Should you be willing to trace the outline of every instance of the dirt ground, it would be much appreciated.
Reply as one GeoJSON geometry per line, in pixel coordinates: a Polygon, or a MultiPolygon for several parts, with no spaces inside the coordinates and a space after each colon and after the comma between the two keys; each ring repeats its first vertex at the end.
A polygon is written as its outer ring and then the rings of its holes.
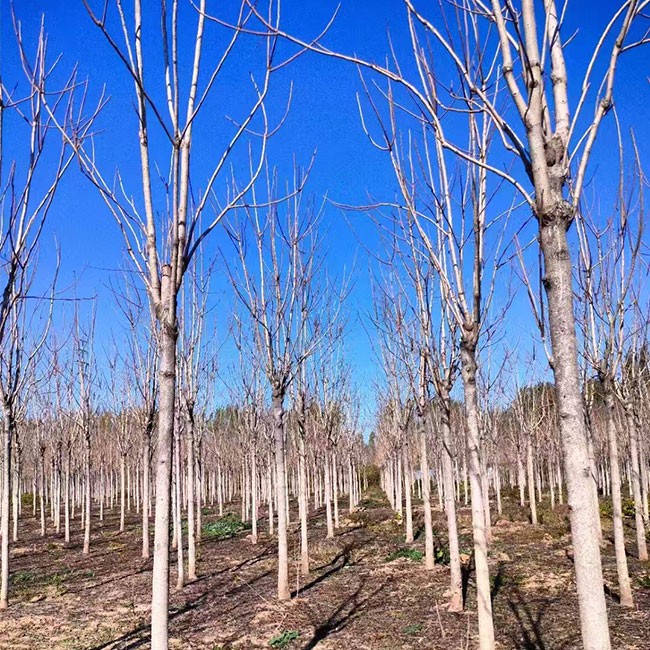
{"type": "MultiPolygon", "coordinates": [[[[423,649],[451,650],[475,647],[476,619],[468,508],[460,509],[461,549],[468,557],[464,568],[466,611],[460,614],[448,613],[445,603],[449,572],[444,563],[445,537],[444,513],[433,513],[441,562],[432,573],[425,571],[418,554],[406,550],[402,526],[379,491],[371,490],[351,517],[341,502],[342,524],[334,540],[325,540],[324,512],[318,512],[310,522],[312,573],[308,579],[297,578],[298,538],[295,513],[290,534],[294,598],[288,603],[275,602],[275,541],[263,533],[258,544],[253,546],[245,531],[227,540],[203,539],[199,550],[198,580],[171,594],[170,647],[188,649],[262,648],[372,650],[423,649]]],[[[84,558],[78,518],[75,522],[72,544],[65,547],[60,536],[38,537],[38,522],[30,517],[20,522],[22,541],[12,546],[10,608],[0,614],[0,649],[50,649],[85,650],[147,648],[151,562],[140,559],[139,516],[131,512],[126,532],[118,533],[118,512],[113,512],[101,524],[95,519],[90,556],[84,558]]],[[[580,647],[578,614],[572,572],[572,556],[565,509],[540,508],[541,526],[531,527],[512,494],[506,500],[504,515],[494,522],[491,561],[495,626],[499,649],[562,650],[580,647]]],[[[650,649],[650,568],[636,561],[631,528],[628,549],[636,606],[631,611],[617,604],[615,563],[608,519],[604,519],[606,544],[603,550],[613,648],[619,650],[650,649]]],[[[208,508],[203,523],[216,520],[216,514],[208,508]]],[[[421,533],[412,548],[424,551],[421,533]]],[[[175,565],[170,580],[175,584],[175,565]]]]}

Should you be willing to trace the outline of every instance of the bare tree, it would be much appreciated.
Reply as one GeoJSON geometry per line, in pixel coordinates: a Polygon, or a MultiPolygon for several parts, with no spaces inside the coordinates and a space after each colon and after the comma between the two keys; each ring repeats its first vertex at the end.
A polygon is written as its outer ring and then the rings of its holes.
{"type": "MultiPolygon", "coordinates": [[[[418,414],[421,421],[421,447],[422,471],[428,475],[428,461],[426,455],[427,414],[431,418],[429,411],[428,387],[432,383],[437,399],[432,406],[438,410],[442,448],[442,467],[444,491],[444,505],[447,521],[450,561],[450,588],[449,605],[450,611],[462,610],[462,581],[453,473],[454,456],[451,439],[451,393],[458,377],[459,367],[459,339],[457,322],[453,317],[449,303],[441,301],[440,306],[441,318],[435,319],[432,313],[435,309],[434,287],[437,283],[444,293],[447,277],[435,273],[435,267],[427,262],[428,255],[422,256],[415,219],[408,219],[402,226],[408,253],[402,259],[415,291],[416,301],[415,312],[419,325],[421,342],[417,396],[418,414]]],[[[430,504],[425,496],[425,529],[430,518],[430,504]]],[[[443,242],[439,239],[438,246],[443,242]]]]}
{"type": "MultiPolygon", "coordinates": [[[[621,55],[650,42],[646,31],[634,36],[634,27],[644,19],[648,1],[632,0],[615,4],[610,21],[598,33],[582,78],[567,65],[561,32],[566,11],[558,12],[555,0],[544,1],[540,20],[534,1],[467,0],[444,7],[431,19],[408,0],[404,0],[417,74],[409,76],[392,49],[392,65],[379,65],[358,57],[334,51],[322,44],[322,35],[307,41],[281,31],[282,37],[313,52],[347,61],[384,77],[403,89],[420,114],[435,127],[441,147],[480,169],[475,173],[495,175],[513,185],[538,220],[551,344],[569,501],[583,639],[586,648],[610,648],[597,530],[593,523],[597,516],[585,431],[577,352],[570,253],[566,235],[577,214],[591,156],[602,122],[612,107],[615,77],[621,55]],[[435,60],[445,62],[458,78],[462,95],[472,114],[487,116],[504,151],[521,162],[523,175],[482,158],[482,150],[442,134],[442,120],[459,105],[456,89],[445,93],[440,85],[442,64],[434,68],[433,50],[426,41],[435,42],[441,53],[435,60]],[[512,103],[504,106],[498,84],[485,84],[494,71],[497,60],[512,103]],[[568,91],[569,75],[581,86],[575,102],[570,101],[568,91]],[[449,26],[451,22],[467,27],[455,38],[449,26]],[[593,102],[593,117],[583,118],[586,103],[593,102]]],[[[462,344],[463,374],[472,378],[471,345],[462,344]]],[[[485,647],[491,647],[488,631],[485,647]]]]}
{"type": "MultiPolygon", "coordinates": [[[[466,163],[457,177],[452,173],[445,151],[446,136],[436,113],[414,132],[402,133],[396,117],[401,106],[395,98],[390,83],[387,92],[389,118],[385,123],[369,92],[368,101],[379,120],[381,139],[372,141],[389,154],[402,201],[392,206],[402,214],[403,230],[412,230],[418,244],[411,246],[411,255],[422,256],[439,278],[441,302],[447,305],[458,336],[460,366],[464,392],[466,441],[471,487],[473,527],[479,610],[479,636],[482,648],[493,648],[494,641],[487,557],[488,534],[486,513],[489,507],[483,487],[477,385],[479,336],[485,331],[496,284],[495,278],[503,235],[497,232],[493,241],[493,258],[486,259],[486,232],[500,227],[502,232],[509,212],[495,211],[491,218],[488,209],[491,196],[488,185],[488,155],[494,132],[491,115],[468,111],[468,151],[483,164],[466,163]]],[[[463,99],[468,109],[472,104],[470,91],[463,99]]],[[[490,82],[488,76],[481,81],[485,91],[490,82]]],[[[438,388],[444,389],[444,382],[438,382],[438,388]]]]}
{"type": "MultiPolygon", "coordinates": [[[[121,2],[105,3],[96,11],[84,0],[88,15],[115,54],[134,86],[138,131],[130,141],[139,154],[141,175],[139,187],[131,188],[131,180],[118,172],[114,181],[106,176],[92,146],[88,148],[71,136],[68,141],[75,149],[83,172],[99,193],[124,236],[126,249],[145,286],[159,328],[158,347],[158,435],[155,490],[154,566],[152,580],[152,649],[159,650],[168,648],[169,526],[172,444],[175,418],[177,374],[178,296],[186,269],[199,247],[232,209],[240,205],[263,170],[267,144],[276,127],[270,123],[266,106],[272,75],[292,59],[280,61],[275,44],[279,37],[260,23],[245,1],[240,4],[234,26],[220,27],[222,21],[206,13],[206,0],[201,0],[196,9],[189,3],[160,4],[159,20],[148,22],[149,14],[144,14],[141,0],[135,0],[130,16],[121,2]],[[257,51],[260,75],[247,77],[253,94],[248,108],[229,121],[225,116],[229,109],[212,101],[228,61],[251,30],[262,47],[257,51]],[[209,119],[213,128],[220,128],[226,145],[218,152],[206,143],[212,170],[196,178],[190,162],[197,145],[192,131],[203,115],[209,119]],[[232,194],[223,183],[235,154],[248,142],[251,164],[232,194]],[[143,43],[150,38],[162,44],[162,74],[157,76],[143,43]],[[179,22],[189,25],[189,15],[180,16],[181,10],[195,16],[193,41],[183,45],[180,35],[189,33],[189,29],[179,30],[179,22]],[[163,167],[170,170],[162,181],[162,194],[155,188],[154,169],[163,150],[163,167]],[[214,27],[218,51],[204,52],[208,26],[214,27]],[[192,51],[187,76],[181,75],[180,52],[192,51]],[[163,79],[160,89],[152,80],[163,79]],[[216,127],[215,114],[222,120],[216,127]]],[[[279,28],[280,9],[270,0],[264,19],[279,28]]]]}
{"type": "Polygon", "coordinates": [[[132,285],[132,273],[125,271],[122,287],[112,289],[128,330],[128,342],[121,355],[121,362],[124,367],[132,393],[132,407],[136,415],[137,425],[141,433],[142,499],[141,509],[142,519],[142,558],[148,558],[150,554],[150,537],[149,532],[150,510],[150,476],[152,441],[156,421],[157,399],[157,376],[156,369],[158,354],[158,333],[155,317],[146,298],[132,285]]]}
{"type": "Polygon", "coordinates": [[[647,509],[647,498],[646,483],[644,475],[647,471],[642,442],[639,432],[640,411],[642,410],[642,398],[643,384],[647,379],[647,369],[643,364],[645,352],[645,348],[639,344],[641,337],[638,330],[633,326],[633,333],[631,337],[631,343],[624,359],[621,381],[618,385],[618,393],[624,409],[629,438],[630,469],[635,511],[635,522],[638,556],[640,560],[648,561],[648,553],[646,539],[647,509]]]}
{"type": "Polygon", "coordinates": [[[196,414],[197,401],[201,385],[205,379],[204,365],[211,360],[206,358],[204,334],[210,273],[201,268],[201,258],[197,257],[193,262],[194,266],[190,283],[185,285],[182,297],[182,316],[180,326],[180,385],[179,396],[184,417],[184,430],[186,441],[186,477],[188,536],[188,579],[192,581],[196,580],[196,546],[197,530],[195,513],[197,497],[196,482],[196,451],[197,447],[196,414]]]}
{"type": "Polygon", "coordinates": [[[34,357],[34,352],[23,349],[26,341],[29,311],[26,301],[33,280],[39,240],[47,218],[51,212],[60,182],[74,159],[74,150],[53,133],[55,123],[60,123],[64,129],[74,130],[79,142],[84,141],[93,119],[87,121],[73,111],[76,86],[75,73],[58,82],[59,70],[47,58],[46,35],[42,22],[33,56],[29,54],[23,41],[20,23],[13,17],[19,55],[27,86],[25,92],[15,79],[7,86],[0,77],[0,185],[2,229],[0,251],[2,262],[0,286],[0,348],[2,352],[0,375],[0,397],[3,413],[3,494],[0,530],[2,536],[1,557],[0,609],[8,606],[10,497],[12,490],[12,440],[16,434],[16,415],[28,367],[34,357]],[[8,126],[18,138],[12,149],[16,154],[9,154],[4,136],[8,126]],[[51,112],[44,108],[47,101],[51,107],[51,112]]]}
{"type": "MultiPolygon", "coordinates": [[[[592,216],[586,214],[578,224],[581,267],[580,282],[584,298],[584,317],[582,321],[585,343],[584,348],[586,360],[596,373],[601,389],[604,404],[609,457],[616,559],[621,605],[634,606],[627,563],[623,522],[618,434],[615,410],[618,384],[625,351],[624,340],[629,331],[630,317],[635,300],[633,292],[643,238],[643,189],[639,187],[640,194],[625,188],[623,164],[623,146],[619,137],[620,164],[621,168],[617,202],[609,218],[600,226],[592,216]]],[[[645,546],[644,538],[639,548],[645,546]]],[[[639,168],[637,176],[641,180],[639,168]]]]}
{"type": "Polygon", "coordinates": [[[96,312],[94,303],[87,323],[82,323],[78,307],[76,305],[73,332],[74,354],[73,369],[76,380],[71,378],[71,384],[75,387],[70,391],[77,409],[73,416],[75,423],[83,438],[84,478],[84,502],[82,511],[84,526],[83,554],[89,554],[90,550],[92,490],[91,445],[94,424],[93,420],[97,409],[96,398],[98,375],[95,353],[95,324],[96,312]]]}
{"type": "Polygon", "coordinates": [[[317,305],[323,294],[316,290],[316,274],[319,270],[318,243],[318,214],[311,206],[302,204],[303,175],[297,173],[292,187],[285,193],[288,198],[281,206],[277,175],[267,174],[266,197],[260,200],[256,188],[252,190],[252,203],[261,207],[246,208],[238,221],[233,223],[228,232],[236,250],[238,267],[230,273],[231,284],[243,308],[248,314],[257,354],[264,360],[264,369],[271,392],[274,438],[278,547],[278,599],[287,601],[290,597],[288,577],[287,514],[285,451],[285,399],[289,388],[298,373],[302,363],[314,353],[327,330],[327,326],[318,325],[306,347],[303,331],[307,326],[305,315],[312,311],[318,312],[317,305]],[[253,243],[248,254],[248,232],[253,243]]]}

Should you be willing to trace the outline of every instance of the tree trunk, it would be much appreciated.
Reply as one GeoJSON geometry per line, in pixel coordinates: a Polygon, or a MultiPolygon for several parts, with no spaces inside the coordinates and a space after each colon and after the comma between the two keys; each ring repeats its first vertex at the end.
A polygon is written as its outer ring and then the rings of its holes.
{"type": "Polygon", "coordinates": [[[641,485],[641,478],[639,456],[639,446],[638,433],[633,414],[630,407],[626,407],[626,420],[630,442],[631,472],[631,479],[635,510],[635,523],[638,557],[640,561],[648,561],[648,553],[646,541],[645,525],[643,511],[643,505],[641,485]]]}
{"type": "Polygon", "coordinates": [[[219,517],[223,517],[223,504],[224,500],[223,479],[223,474],[222,469],[220,464],[218,467],[217,499],[218,503],[218,509],[219,517]]]}
{"type": "Polygon", "coordinates": [[[423,411],[418,417],[420,445],[420,462],[422,478],[422,491],[424,518],[425,546],[425,568],[428,570],[433,570],[435,565],[432,514],[430,499],[430,489],[431,485],[428,458],[427,449],[427,433],[426,429],[427,425],[426,415],[423,411]]]}
{"type": "Polygon", "coordinates": [[[193,581],[197,579],[196,570],[195,517],[195,466],[194,423],[193,414],[190,413],[186,419],[186,436],[187,476],[186,480],[187,498],[188,545],[188,580],[193,581]]]}
{"type": "Polygon", "coordinates": [[[11,407],[5,404],[3,409],[4,413],[3,422],[3,461],[2,484],[1,516],[0,523],[1,545],[0,592],[0,609],[6,609],[8,605],[9,567],[9,539],[10,517],[11,485],[11,465],[13,420],[10,411],[11,407]]]}
{"type": "Polygon", "coordinates": [[[174,422],[176,379],[176,351],[177,333],[175,319],[175,297],[170,286],[169,268],[167,274],[163,274],[163,304],[174,303],[170,311],[171,322],[161,322],[159,357],[159,395],[158,432],[155,489],[154,556],[153,560],[151,626],[151,650],[168,650],[169,557],[170,492],[174,422]]]}
{"type": "Polygon", "coordinates": [[[18,445],[15,445],[16,451],[16,456],[15,461],[13,464],[13,476],[14,476],[12,488],[12,521],[13,525],[12,536],[12,542],[18,542],[18,525],[21,507],[21,491],[20,487],[21,475],[21,454],[18,445]]]}
{"type": "Polygon", "coordinates": [[[268,513],[269,535],[273,537],[274,531],[274,512],[273,505],[274,501],[273,492],[273,482],[274,466],[272,463],[271,454],[269,451],[267,458],[268,469],[267,478],[268,508],[268,513]]]}
{"type": "Polygon", "coordinates": [[[501,473],[499,468],[495,467],[495,489],[497,505],[497,513],[500,517],[502,514],[502,510],[501,487],[501,473]]]}
{"type": "Polygon", "coordinates": [[[340,524],[339,520],[338,487],[338,476],[337,459],[336,452],[332,452],[332,497],[334,517],[334,526],[337,530],[340,524]]]}
{"type": "Polygon", "coordinates": [[[257,519],[258,515],[257,492],[257,463],[255,442],[253,442],[251,453],[251,521],[252,525],[251,534],[251,539],[253,544],[257,544],[258,540],[257,519]]]}
{"type": "Polygon", "coordinates": [[[606,410],[606,424],[609,449],[612,498],[612,513],[617,571],[619,588],[620,604],[627,607],[633,607],[633,599],[627,563],[622,507],[620,465],[618,449],[618,444],[614,410],[614,397],[612,391],[610,378],[606,378],[602,383],[604,391],[604,398],[606,410]]]}
{"type": "Polygon", "coordinates": [[[196,506],[195,535],[195,539],[196,543],[200,543],[202,538],[202,506],[205,500],[204,479],[202,456],[202,443],[200,438],[198,444],[195,449],[195,454],[196,458],[195,465],[195,484],[196,506]]]}
{"type": "Polygon", "coordinates": [[[99,476],[99,521],[102,522],[104,521],[104,505],[105,497],[104,474],[104,470],[103,465],[100,465],[99,476]]]}
{"type": "Polygon", "coordinates": [[[493,650],[495,645],[490,583],[484,499],[481,472],[477,390],[476,385],[476,344],[463,339],[461,343],[461,360],[465,405],[467,447],[469,476],[471,492],[472,527],[473,533],[479,631],[479,646],[481,650],[493,650]]]}
{"type": "Polygon", "coordinates": [[[274,392],[273,399],[274,435],[276,470],[277,474],[276,483],[277,509],[278,557],[278,600],[283,601],[290,599],[288,571],[287,517],[286,506],[286,482],[285,459],[284,418],[284,392],[274,392]]]}
{"type": "Polygon", "coordinates": [[[453,470],[453,462],[451,444],[450,408],[448,395],[441,400],[441,428],[443,448],[443,462],[442,466],[444,499],[449,541],[450,571],[450,585],[449,610],[453,612],[462,611],[463,606],[462,591],[462,581],[455,496],[453,470]]]}
{"type": "Polygon", "coordinates": [[[348,500],[348,513],[351,514],[354,512],[354,507],[356,504],[356,486],[355,475],[351,457],[348,457],[348,485],[349,489],[348,500]]]}
{"type": "Polygon", "coordinates": [[[177,567],[177,576],[176,589],[179,590],[183,588],[185,583],[183,549],[182,515],[182,506],[183,502],[181,474],[181,440],[180,433],[177,428],[174,435],[174,446],[173,450],[174,466],[174,515],[176,535],[177,567]]]}
{"type": "Polygon", "coordinates": [[[308,533],[308,515],[307,511],[308,507],[307,481],[306,468],[306,454],[304,437],[301,433],[299,441],[299,497],[300,517],[301,539],[301,574],[306,577],[310,571],[309,562],[308,533]]]}
{"type": "Polygon", "coordinates": [[[603,546],[603,539],[602,524],[600,514],[598,475],[599,477],[593,445],[593,438],[590,421],[588,415],[589,410],[585,408],[585,423],[587,439],[587,450],[591,472],[591,481],[593,505],[596,515],[596,523],[599,545],[603,546]]]}
{"type": "Polygon", "coordinates": [[[332,511],[331,469],[329,460],[330,456],[328,450],[325,453],[324,478],[324,488],[325,496],[326,516],[327,538],[334,538],[334,529],[332,511]]]}
{"type": "Polygon", "coordinates": [[[577,344],[573,306],[572,266],[567,241],[565,220],[551,214],[548,218],[540,215],[540,242],[544,259],[545,276],[544,283],[547,296],[557,407],[563,451],[574,555],[574,559],[583,644],[587,650],[609,650],[610,646],[599,542],[596,521],[599,515],[595,505],[593,480],[589,459],[577,355],[577,344]]]}
{"type": "MultiPolygon", "coordinates": [[[[71,491],[71,455],[70,442],[66,446],[65,476],[64,497],[64,540],[67,545],[70,541],[70,525],[71,515],[70,511],[71,491]]],[[[59,521],[58,516],[56,521],[59,521]]]]}
{"type": "Polygon", "coordinates": [[[83,554],[88,555],[90,552],[91,515],[91,447],[90,432],[88,428],[85,433],[85,461],[84,465],[85,483],[85,508],[84,535],[83,554]]]}
{"type": "Polygon", "coordinates": [[[125,486],[126,460],[126,456],[122,453],[120,457],[120,526],[119,531],[123,532],[125,528],[126,500],[125,486]]]}
{"type": "Polygon", "coordinates": [[[523,509],[525,506],[525,471],[523,462],[521,456],[521,452],[519,452],[517,456],[517,480],[519,491],[519,499],[520,505],[523,509]]]}
{"type": "Polygon", "coordinates": [[[142,452],[143,471],[142,480],[142,558],[147,559],[150,555],[149,530],[149,511],[150,507],[149,500],[150,495],[149,488],[150,477],[149,479],[150,462],[149,458],[150,452],[151,439],[149,429],[144,436],[144,442],[142,452]]]}
{"type": "Polygon", "coordinates": [[[531,437],[532,433],[528,432],[526,443],[526,453],[527,457],[526,466],[527,470],[528,490],[529,502],[531,514],[531,525],[538,525],[537,509],[535,491],[535,481],[533,463],[533,449],[531,437]]]}
{"type": "Polygon", "coordinates": [[[40,448],[39,469],[39,491],[40,513],[41,536],[44,537],[46,534],[45,502],[45,448],[40,448]]]}
{"type": "Polygon", "coordinates": [[[405,499],[406,518],[405,519],[406,523],[405,540],[406,543],[413,543],[414,539],[413,525],[412,504],[411,493],[412,489],[411,482],[411,477],[409,461],[408,442],[405,441],[402,448],[403,475],[405,499]]]}

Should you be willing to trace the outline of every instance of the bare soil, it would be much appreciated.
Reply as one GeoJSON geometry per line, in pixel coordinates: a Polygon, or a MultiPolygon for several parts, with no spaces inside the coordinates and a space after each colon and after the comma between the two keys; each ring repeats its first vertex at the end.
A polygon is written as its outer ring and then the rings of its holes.
{"type": "MultiPolygon", "coordinates": [[[[171,595],[170,646],[185,649],[265,648],[371,650],[426,649],[451,650],[476,647],[476,611],[471,554],[470,511],[464,507],[460,512],[466,607],[459,615],[446,610],[446,592],[449,575],[444,559],[446,545],[444,515],[435,511],[436,543],[442,563],[428,573],[416,554],[404,550],[403,526],[378,490],[372,488],[352,516],[341,501],[341,526],[333,540],[325,539],[324,512],[314,514],[310,529],[312,573],[306,580],[297,576],[298,542],[296,515],[292,512],[293,598],[288,604],[275,601],[275,541],[266,533],[255,546],[245,532],[226,540],[204,539],[200,545],[197,580],[171,595]]],[[[148,626],[151,562],[140,559],[139,516],[131,512],[125,533],[117,533],[119,512],[113,511],[100,523],[95,518],[90,556],[83,556],[79,520],[75,520],[73,540],[67,547],[54,532],[41,539],[37,521],[28,516],[21,521],[21,540],[12,547],[10,608],[0,614],[0,649],[45,649],[91,650],[149,648],[148,626]]],[[[580,647],[580,633],[566,508],[540,507],[541,524],[532,528],[512,493],[505,496],[504,515],[494,522],[490,556],[496,633],[499,649],[564,650],[580,647]]],[[[616,575],[609,520],[604,519],[606,543],[603,551],[613,648],[619,650],[650,649],[650,568],[636,560],[632,528],[628,528],[630,570],[634,587],[635,609],[622,608],[617,601],[616,575]]],[[[421,532],[411,548],[424,551],[421,532]]],[[[207,509],[203,522],[217,519],[215,511],[207,509]]],[[[171,583],[175,584],[175,569],[172,565],[171,583]]]]}

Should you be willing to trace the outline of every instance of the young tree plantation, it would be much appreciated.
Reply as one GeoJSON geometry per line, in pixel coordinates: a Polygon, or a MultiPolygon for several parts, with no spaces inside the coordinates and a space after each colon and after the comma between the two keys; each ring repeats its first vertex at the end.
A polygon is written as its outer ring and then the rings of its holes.
{"type": "Polygon", "coordinates": [[[304,2],[271,0],[73,0],[67,3],[0,2],[0,640],[0,648],[113,649],[535,649],[636,650],[650,647],[649,491],[650,487],[650,241],[645,216],[650,160],[650,0],[485,0],[304,2]]]}

